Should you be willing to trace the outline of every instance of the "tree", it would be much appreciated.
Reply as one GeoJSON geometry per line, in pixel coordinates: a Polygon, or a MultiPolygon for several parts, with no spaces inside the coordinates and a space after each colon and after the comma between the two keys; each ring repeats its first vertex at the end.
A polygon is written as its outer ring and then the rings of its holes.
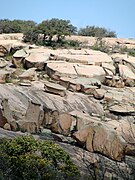
{"type": "Polygon", "coordinates": [[[57,40],[58,42],[62,41],[60,40],[66,36],[69,36],[75,33],[76,33],[77,29],[77,28],[72,25],[69,20],[56,19],[54,18],[50,20],[50,23],[53,28],[53,32],[55,36],[56,35],[58,39],[57,40]]]}
{"type": "Polygon", "coordinates": [[[9,19],[3,19],[5,20],[0,20],[0,33],[20,33],[21,32],[21,28],[20,27],[16,22],[8,20],[9,19]]]}
{"type": "Polygon", "coordinates": [[[23,34],[23,41],[27,43],[28,42],[32,44],[34,44],[32,43],[38,44],[38,42],[40,31],[36,28],[38,27],[36,27],[29,29],[25,30],[25,32],[23,34]]]}
{"type": "Polygon", "coordinates": [[[14,20],[11,22],[18,24],[18,26],[19,26],[21,30],[20,29],[21,33],[25,33],[27,31],[32,29],[36,27],[37,23],[31,20],[14,20]]]}
{"type": "MultiPolygon", "coordinates": [[[[34,28],[34,31],[38,32],[37,41],[38,43],[40,39],[42,41],[40,41],[42,45],[45,45],[49,43],[49,45],[54,41],[52,40],[55,35],[57,37],[57,41],[55,42],[59,43],[63,42],[62,41],[65,37],[66,36],[70,36],[72,34],[76,33],[77,29],[77,28],[72,25],[69,20],[65,20],[54,18],[50,20],[46,20],[39,24],[36,28],[36,31],[34,28]]],[[[28,33],[29,35],[29,32],[28,32],[24,34],[26,35],[25,36],[27,36],[28,33]]],[[[31,36],[35,35],[32,32],[31,36]]],[[[33,39],[33,37],[30,38],[33,39]]],[[[26,37],[24,38],[26,39],[26,37]]]]}
{"type": "Polygon", "coordinates": [[[78,30],[78,35],[86,36],[99,37],[116,37],[116,33],[113,31],[107,30],[106,28],[91,26],[87,26],[84,28],[80,28],[79,32],[78,30]]]}
{"type": "Polygon", "coordinates": [[[44,21],[38,25],[37,29],[39,30],[40,34],[44,35],[43,36],[42,41],[43,39],[43,43],[45,46],[45,42],[48,38],[50,42],[51,41],[53,36],[55,35],[53,24],[48,20],[47,20],[45,21],[44,21]]]}

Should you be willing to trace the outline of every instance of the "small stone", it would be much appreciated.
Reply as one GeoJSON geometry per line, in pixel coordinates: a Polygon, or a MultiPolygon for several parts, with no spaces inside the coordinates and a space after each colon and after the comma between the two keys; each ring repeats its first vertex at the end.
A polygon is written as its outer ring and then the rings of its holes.
{"type": "Polygon", "coordinates": [[[48,92],[58,95],[62,96],[63,98],[66,94],[66,88],[58,84],[47,82],[44,84],[45,91],[48,92]]]}
{"type": "Polygon", "coordinates": [[[99,100],[104,98],[105,92],[107,92],[103,89],[95,89],[93,93],[93,95],[95,99],[99,99],[99,100]]]}
{"type": "Polygon", "coordinates": [[[11,130],[11,128],[10,124],[6,123],[3,128],[6,130],[11,130]]]}

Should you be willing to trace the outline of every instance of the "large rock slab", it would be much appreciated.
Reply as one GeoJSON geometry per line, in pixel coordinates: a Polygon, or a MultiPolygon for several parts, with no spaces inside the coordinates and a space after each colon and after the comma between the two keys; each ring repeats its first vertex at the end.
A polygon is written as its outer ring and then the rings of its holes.
{"type": "Polygon", "coordinates": [[[68,62],[77,63],[85,64],[100,65],[104,62],[109,63],[113,62],[112,61],[112,59],[105,53],[98,51],[85,49],[77,50],[69,49],[69,51],[67,52],[62,52],[64,51],[59,52],[58,50],[52,52],[57,58],[57,60],[64,60],[68,62]]]}
{"type": "Polygon", "coordinates": [[[78,75],[81,76],[89,77],[94,78],[96,78],[102,82],[104,80],[105,76],[105,72],[102,67],[91,65],[77,65],[75,66],[74,66],[78,75]]]}
{"type": "Polygon", "coordinates": [[[116,134],[116,132],[112,130],[107,128],[104,126],[96,126],[94,127],[94,131],[93,133],[90,131],[89,135],[88,135],[86,143],[86,147],[89,151],[94,152],[100,152],[100,153],[105,155],[111,158],[112,159],[119,161],[123,159],[125,147],[126,146],[124,140],[116,134]]]}
{"type": "Polygon", "coordinates": [[[61,76],[71,77],[82,76],[91,78],[95,78],[101,81],[103,81],[105,76],[105,72],[102,67],[91,65],[84,65],[72,63],[62,62],[51,62],[47,63],[47,74],[53,78],[57,80],[59,80],[61,76]]]}
{"type": "Polygon", "coordinates": [[[28,56],[29,55],[25,49],[20,49],[22,50],[18,50],[13,54],[13,58],[24,58],[28,56]]]}
{"type": "Polygon", "coordinates": [[[55,114],[55,118],[52,118],[51,130],[56,133],[57,133],[61,134],[66,135],[70,134],[70,130],[72,123],[72,119],[71,115],[68,114],[70,113],[60,113],[62,114],[58,114],[57,117],[55,114]]]}
{"type": "Polygon", "coordinates": [[[31,68],[25,71],[20,75],[19,76],[20,79],[22,80],[26,79],[27,80],[32,80],[30,81],[35,80],[37,80],[36,68],[31,68]]]}
{"type": "Polygon", "coordinates": [[[128,88],[120,89],[116,90],[115,88],[113,89],[108,89],[104,95],[104,100],[106,104],[107,109],[112,113],[119,115],[118,114],[125,116],[123,115],[127,115],[130,116],[128,115],[134,116],[135,111],[134,106],[135,106],[134,99],[134,95],[135,89],[133,86],[132,88],[128,88]]]}
{"type": "MultiPolygon", "coordinates": [[[[127,119],[116,120],[112,120],[107,122],[107,124],[112,126],[113,128],[113,130],[114,128],[121,137],[122,135],[123,140],[124,139],[126,143],[131,145],[134,146],[135,140],[135,125],[132,120],[129,120],[129,118],[125,118],[127,119]]],[[[134,148],[135,150],[135,147],[134,148]]]]}
{"type": "Polygon", "coordinates": [[[77,119],[78,129],[78,131],[73,134],[73,136],[77,141],[80,145],[85,146],[88,151],[93,152],[98,152],[105,155],[112,159],[119,161],[121,161],[125,153],[129,155],[134,154],[135,149],[133,143],[134,145],[134,140],[135,128],[133,124],[128,121],[124,122],[123,120],[119,121],[113,120],[114,121],[103,122],[103,121],[96,118],[95,119],[91,117],[85,115],[84,117],[84,121],[82,123],[82,119],[77,119]]]}
{"type": "Polygon", "coordinates": [[[44,53],[32,53],[27,57],[25,59],[25,67],[28,69],[34,67],[38,69],[39,70],[44,70],[45,69],[45,65],[47,61],[48,59],[49,61],[49,56],[44,53]]]}
{"type": "Polygon", "coordinates": [[[21,131],[26,131],[32,133],[38,133],[40,129],[40,127],[42,123],[44,116],[44,114],[40,107],[42,105],[39,102],[29,101],[29,105],[26,112],[24,119],[17,121],[17,122],[19,129],[23,130],[21,131]]]}
{"type": "Polygon", "coordinates": [[[13,63],[15,67],[20,68],[18,67],[23,67],[25,57],[26,57],[30,54],[28,53],[27,52],[25,49],[20,49],[22,50],[17,50],[13,55],[12,63],[13,63]]]}
{"type": "Polygon", "coordinates": [[[119,161],[121,161],[124,155],[126,144],[123,138],[119,136],[118,137],[117,133],[108,126],[103,125],[99,123],[97,125],[93,124],[87,125],[84,129],[80,129],[80,130],[73,134],[73,136],[78,142],[83,144],[86,145],[86,149],[91,152],[98,152],[107,156],[112,159],[119,161]]]}
{"type": "Polygon", "coordinates": [[[70,78],[66,77],[61,77],[59,80],[59,82],[62,86],[67,87],[65,88],[71,91],[79,91],[84,92],[85,86],[90,86],[90,87],[92,86],[101,87],[101,83],[98,79],[83,77],[70,78]]]}
{"type": "Polygon", "coordinates": [[[58,62],[60,61],[56,61],[52,62],[48,62],[47,65],[47,73],[50,77],[54,79],[59,80],[61,76],[67,76],[65,77],[74,76],[76,77],[77,75],[76,71],[72,63],[62,62],[64,61],[58,62]]]}
{"type": "MultiPolygon", "coordinates": [[[[18,39],[19,40],[15,39],[9,39],[6,37],[4,39],[0,40],[0,44],[4,46],[8,51],[9,53],[11,49],[18,50],[19,49],[28,47],[28,45],[27,44],[23,42],[18,39]]],[[[6,34],[7,37],[8,34],[6,34]]]]}
{"type": "Polygon", "coordinates": [[[112,105],[109,109],[112,113],[113,112],[121,114],[130,114],[135,113],[135,109],[134,106],[133,106],[130,104],[123,103],[119,103],[119,104],[112,105]]]}
{"type": "Polygon", "coordinates": [[[125,65],[121,65],[120,63],[119,68],[120,76],[124,79],[129,79],[127,78],[134,79],[135,81],[135,75],[129,67],[125,65]]]}

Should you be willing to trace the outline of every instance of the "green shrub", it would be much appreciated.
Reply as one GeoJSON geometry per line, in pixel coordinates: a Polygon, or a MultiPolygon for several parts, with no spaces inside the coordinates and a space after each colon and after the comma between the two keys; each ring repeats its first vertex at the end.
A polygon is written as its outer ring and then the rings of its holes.
{"type": "Polygon", "coordinates": [[[128,49],[128,55],[135,57],[135,49],[128,49]]]}
{"type": "Polygon", "coordinates": [[[50,41],[46,40],[44,43],[43,45],[42,42],[37,41],[39,42],[35,44],[40,45],[42,45],[52,47],[53,49],[62,48],[74,48],[75,49],[80,48],[81,44],[81,42],[73,40],[66,40],[64,39],[58,42],[54,40],[55,41],[50,41]]]}
{"type": "Polygon", "coordinates": [[[103,52],[108,53],[109,53],[110,50],[108,45],[105,40],[102,39],[104,38],[98,38],[97,37],[96,42],[92,47],[91,45],[91,49],[103,52]]]}
{"type": "Polygon", "coordinates": [[[15,139],[10,140],[6,140],[0,144],[0,179],[7,180],[5,179],[16,180],[43,180],[45,179],[52,180],[79,179],[80,174],[78,169],[73,163],[70,158],[70,157],[64,150],[60,148],[60,146],[51,141],[46,141],[42,142],[40,141],[36,141],[33,137],[29,136],[21,136],[23,137],[18,137],[15,139]]]}
{"type": "Polygon", "coordinates": [[[68,47],[70,47],[79,48],[81,44],[82,43],[76,40],[67,40],[66,43],[68,47]]]}
{"type": "Polygon", "coordinates": [[[122,54],[127,54],[127,55],[135,57],[135,49],[131,48],[126,47],[128,46],[115,45],[114,47],[113,45],[113,49],[112,52],[118,52],[122,54]]]}

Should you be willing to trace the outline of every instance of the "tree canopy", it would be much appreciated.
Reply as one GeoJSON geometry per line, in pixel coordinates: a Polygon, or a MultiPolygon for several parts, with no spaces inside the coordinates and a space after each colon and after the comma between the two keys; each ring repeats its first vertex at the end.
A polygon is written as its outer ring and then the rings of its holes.
{"type": "Polygon", "coordinates": [[[0,33],[20,33],[21,32],[21,28],[15,21],[11,21],[7,19],[3,19],[5,20],[0,20],[0,33]]]}
{"type": "Polygon", "coordinates": [[[34,21],[28,20],[29,21],[23,20],[13,20],[5,19],[1,19],[0,22],[0,34],[3,33],[23,33],[27,31],[36,26],[36,23],[34,21]]]}
{"type": "MultiPolygon", "coordinates": [[[[25,33],[25,34],[32,30],[36,28],[40,33],[44,34],[45,38],[48,36],[51,38],[52,36],[56,35],[58,39],[58,41],[64,36],[72,35],[77,33],[77,28],[71,24],[70,20],[66,20],[55,18],[53,18],[49,20],[45,20],[38,24],[35,22],[31,20],[19,20],[15,19],[15,20],[4,19],[0,19],[0,33],[25,33]]],[[[107,29],[103,27],[93,26],[89,26],[89,25],[84,28],[80,28],[78,31],[78,35],[86,36],[101,37],[116,37],[116,32],[114,31],[107,30],[107,29]]]]}
{"type": "Polygon", "coordinates": [[[116,37],[116,35],[115,31],[111,31],[106,29],[107,28],[100,27],[96,26],[98,27],[94,26],[87,26],[84,28],[80,28],[79,32],[78,30],[78,35],[86,36],[99,37],[116,37]]]}
{"type": "Polygon", "coordinates": [[[58,37],[57,38],[58,43],[60,40],[66,36],[76,33],[77,29],[77,28],[73,26],[69,20],[65,20],[54,18],[50,20],[46,20],[41,23],[37,26],[37,30],[38,29],[40,33],[44,35],[43,41],[48,38],[51,41],[53,37],[54,36],[58,37]]]}
{"type": "Polygon", "coordinates": [[[25,32],[24,35],[24,41],[27,42],[33,42],[37,44],[44,45],[48,45],[52,46],[57,43],[58,44],[60,44],[64,42],[65,36],[69,36],[76,33],[77,32],[77,28],[71,24],[72,23],[68,20],[59,19],[55,18],[50,19],[52,20],[46,20],[36,26],[30,30],[25,32]]]}

